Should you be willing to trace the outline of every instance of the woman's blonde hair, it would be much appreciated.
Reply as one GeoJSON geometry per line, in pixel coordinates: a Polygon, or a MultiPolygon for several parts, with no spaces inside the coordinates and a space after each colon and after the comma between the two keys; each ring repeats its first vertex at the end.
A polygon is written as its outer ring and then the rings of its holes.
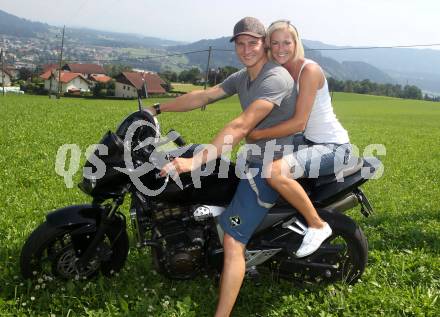
{"type": "Polygon", "coordinates": [[[272,23],[267,30],[265,39],[268,50],[268,55],[269,59],[273,60],[270,48],[271,40],[271,36],[275,31],[282,30],[287,30],[290,34],[295,44],[294,61],[300,58],[304,58],[304,48],[301,40],[298,33],[297,29],[287,20],[279,20],[272,23]]]}

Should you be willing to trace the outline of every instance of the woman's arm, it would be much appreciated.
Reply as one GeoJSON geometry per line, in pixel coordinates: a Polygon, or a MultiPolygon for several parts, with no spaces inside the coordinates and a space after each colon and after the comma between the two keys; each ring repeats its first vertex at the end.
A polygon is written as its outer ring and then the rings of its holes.
{"type": "Polygon", "coordinates": [[[309,64],[304,67],[300,80],[300,88],[296,102],[296,109],[294,115],[286,121],[271,127],[262,129],[254,129],[247,137],[247,141],[250,142],[262,139],[272,139],[291,135],[304,130],[306,126],[316,95],[318,89],[322,86],[324,77],[318,64],[309,64]]]}

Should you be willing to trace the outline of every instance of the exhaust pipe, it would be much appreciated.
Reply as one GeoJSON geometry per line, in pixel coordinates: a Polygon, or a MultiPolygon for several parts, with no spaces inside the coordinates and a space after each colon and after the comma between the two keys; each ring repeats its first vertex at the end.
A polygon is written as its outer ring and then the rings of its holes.
{"type": "Polygon", "coordinates": [[[352,193],[345,197],[341,200],[335,202],[325,207],[339,212],[344,212],[348,210],[353,208],[359,204],[359,200],[355,194],[352,193]]]}

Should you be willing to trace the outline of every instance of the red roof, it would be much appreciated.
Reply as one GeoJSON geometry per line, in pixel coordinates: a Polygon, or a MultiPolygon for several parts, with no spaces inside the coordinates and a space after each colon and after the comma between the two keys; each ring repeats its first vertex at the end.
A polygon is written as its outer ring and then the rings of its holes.
{"type": "MultiPolygon", "coordinates": [[[[80,73],[65,72],[61,72],[61,82],[64,83],[68,83],[74,79],[78,77],[82,78],[83,79],[87,82],[89,81],[80,73]]],[[[58,80],[58,73],[51,70],[48,70],[48,71],[44,73],[39,77],[45,80],[48,80],[53,76],[57,82],[58,80]]]]}
{"type": "Polygon", "coordinates": [[[93,64],[65,64],[62,69],[64,70],[68,70],[74,73],[91,74],[105,74],[105,70],[104,69],[101,65],[93,64]]]}
{"type": "Polygon", "coordinates": [[[80,77],[86,81],[88,80],[80,73],[66,72],[61,72],[61,82],[63,83],[67,83],[71,81],[77,77],[80,77]]]}
{"type": "Polygon", "coordinates": [[[147,88],[148,93],[166,93],[165,89],[160,85],[166,83],[156,74],[151,73],[129,72],[123,72],[122,74],[137,90],[142,89],[143,83],[142,77],[144,77],[147,88]]]}
{"type": "Polygon", "coordinates": [[[51,77],[52,73],[52,69],[50,69],[44,72],[44,73],[40,75],[40,79],[41,78],[45,80],[47,80],[51,77]]]}
{"type": "Polygon", "coordinates": [[[42,67],[43,73],[45,73],[49,70],[56,70],[59,66],[56,64],[44,64],[42,67]]]}
{"type": "Polygon", "coordinates": [[[108,76],[104,75],[91,75],[90,78],[93,81],[104,83],[105,83],[109,82],[112,78],[108,76]]]}

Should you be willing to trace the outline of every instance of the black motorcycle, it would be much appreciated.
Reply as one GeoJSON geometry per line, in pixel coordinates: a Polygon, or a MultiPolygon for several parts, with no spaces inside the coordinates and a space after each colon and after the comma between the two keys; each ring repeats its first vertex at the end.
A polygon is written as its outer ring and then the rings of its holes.
{"type": "MultiPolygon", "coordinates": [[[[115,134],[109,131],[99,143],[107,146],[108,152],[105,156],[97,150],[88,160],[85,165],[92,173],[97,170],[96,158],[102,159],[106,167],[104,176],[99,178],[85,177],[79,185],[80,189],[93,198],[92,204],[68,206],[49,213],[45,222],[32,232],[22,249],[20,262],[22,275],[28,279],[44,274],[69,279],[88,278],[99,273],[109,277],[123,268],[130,248],[126,225],[126,215],[119,210],[126,196],[131,201],[129,213],[137,247],[151,247],[151,260],[156,271],[172,279],[191,279],[202,273],[221,272],[223,261],[223,232],[216,218],[231,201],[239,180],[235,172],[235,165],[222,158],[217,159],[214,172],[200,178],[201,186],[195,186],[189,174],[182,174],[180,180],[159,177],[159,169],[150,167],[138,178],[145,186],[160,193],[153,195],[146,194],[134,184],[130,172],[137,173],[136,168],[146,163],[154,163],[153,154],[158,149],[151,145],[141,146],[145,139],[159,137],[158,120],[145,111],[137,111],[126,118],[120,125],[115,134]],[[123,142],[132,126],[139,122],[148,122],[150,125],[140,125],[134,132],[130,142],[123,142]],[[219,165],[228,163],[227,177],[219,177],[219,165]],[[128,154],[132,157],[132,167],[128,169],[124,156],[128,154]]],[[[380,161],[374,158],[364,159],[360,158],[341,172],[345,180],[340,183],[335,175],[299,179],[320,215],[332,227],[333,233],[316,252],[305,258],[296,258],[295,254],[307,229],[304,218],[291,206],[281,198],[261,223],[246,248],[246,268],[252,272],[256,267],[268,269],[281,277],[305,281],[345,281],[352,284],[361,276],[367,264],[368,252],[367,238],[356,223],[343,212],[360,204],[362,213],[367,217],[373,211],[366,197],[358,187],[368,180],[364,175],[366,170],[370,176],[379,168],[380,161]]],[[[177,156],[192,157],[197,145],[186,146],[180,136],[174,137],[178,149],[161,152],[167,160],[177,156]]]]}

